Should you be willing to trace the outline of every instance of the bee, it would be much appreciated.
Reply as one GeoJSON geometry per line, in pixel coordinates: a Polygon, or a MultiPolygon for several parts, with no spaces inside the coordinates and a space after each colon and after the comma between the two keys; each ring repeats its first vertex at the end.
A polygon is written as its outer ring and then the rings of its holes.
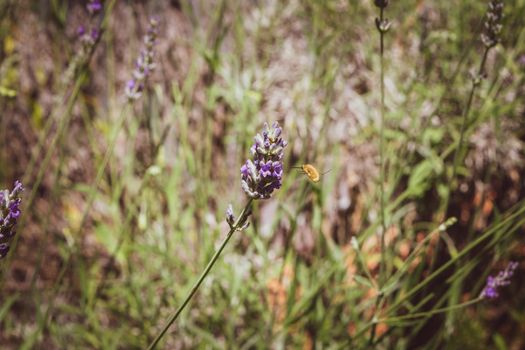
{"type": "Polygon", "coordinates": [[[311,164],[305,164],[299,167],[292,167],[294,168],[301,169],[302,171],[309,179],[311,181],[314,183],[318,183],[320,181],[320,177],[330,171],[330,170],[327,171],[323,173],[321,173],[311,164]]]}

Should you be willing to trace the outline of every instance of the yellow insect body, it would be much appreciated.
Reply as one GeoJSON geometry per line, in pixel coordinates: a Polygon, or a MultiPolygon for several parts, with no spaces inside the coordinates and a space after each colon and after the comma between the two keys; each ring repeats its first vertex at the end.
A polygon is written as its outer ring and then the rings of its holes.
{"type": "Polygon", "coordinates": [[[313,165],[309,164],[303,164],[301,168],[306,175],[312,182],[316,183],[320,181],[320,174],[319,172],[313,165]]]}

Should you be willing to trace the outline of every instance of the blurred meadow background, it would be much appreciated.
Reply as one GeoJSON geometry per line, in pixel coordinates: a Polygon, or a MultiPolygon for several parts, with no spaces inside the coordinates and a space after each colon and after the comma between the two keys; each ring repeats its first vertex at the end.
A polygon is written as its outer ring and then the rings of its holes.
{"type": "Polygon", "coordinates": [[[101,9],[90,7],[98,1],[48,0],[0,0],[0,189],[12,189],[15,179],[24,183],[21,211],[8,255],[0,261],[0,349],[146,349],[181,302],[229,230],[225,212],[230,203],[238,214],[248,199],[241,186],[240,168],[249,157],[254,135],[267,123],[280,122],[286,146],[282,187],[269,199],[255,201],[249,227],[235,234],[189,305],[158,345],[167,349],[525,349],[525,241],[525,0],[505,0],[499,43],[488,50],[481,39],[489,1],[472,0],[427,1],[417,0],[392,1],[383,10],[392,27],[384,34],[384,125],[381,121],[381,73],[380,36],[375,22],[380,10],[372,0],[157,0],[145,1],[103,0],[101,9]],[[519,262],[514,276],[496,299],[479,298],[488,277],[505,268],[510,260],[519,262]],[[130,85],[146,35],[153,35],[153,70],[130,85]],[[310,162],[323,174],[316,184],[294,167],[310,162]],[[158,26],[152,33],[150,17],[158,26]]]}

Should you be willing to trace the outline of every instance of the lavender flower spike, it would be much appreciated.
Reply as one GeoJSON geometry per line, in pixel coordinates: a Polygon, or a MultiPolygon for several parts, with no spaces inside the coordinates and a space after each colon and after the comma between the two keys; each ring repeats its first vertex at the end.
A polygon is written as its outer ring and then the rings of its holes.
{"type": "Polygon", "coordinates": [[[241,168],[242,189],[246,192],[248,196],[254,199],[265,199],[270,198],[273,191],[281,187],[282,183],[284,149],[288,143],[282,139],[281,134],[282,130],[276,121],[270,128],[265,122],[263,132],[256,135],[254,144],[250,150],[253,160],[249,158],[241,168]]]}
{"type": "Polygon", "coordinates": [[[21,194],[24,189],[20,181],[16,181],[13,190],[10,192],[7,190],[0,191],[0,259],[5,257],[9,250],[9,244],[11,239],[15,234],[14,228],[21,213],[20,209],[21,199],[21,194]]]}
{"type": "Polygon", "coordinates": [[[125,88],[125,93],[129,101],[137,99],[141,97],[146,79],[155,68],[154,45],[155,45],[158,33],[158,27],[159,21],[155,18],[151,18],[149,21],[149,27],[144,39],[144,45],[138,58],[135,65],[135,69],[133,72],[133,78],[128,81],[125,88]]]}
{"type": "Polygon", "coordinates": [[[496,277],[490,276],[487,279],[487,283],[480,295],[480,298],[484,298],[493,299],[497,298],[499,296],[498,291],[499,287],[505,286],[510,284],[510,279],[513,275],[518,265],[518,262],[510,262],[504,271],[500,271],[496,277]]]}
{"type": "Polygon", "coordinates": [[[484,29],[481,35],[481,39],[483,43],[487,48],[491,48],[497,45],[500,39],[500,34],[502,27],[501,23],[503,16],[503,2],[500,0],[492,0],[489,2],[488,9],[486,15],[486,19],[484,23],[484,29]]]}

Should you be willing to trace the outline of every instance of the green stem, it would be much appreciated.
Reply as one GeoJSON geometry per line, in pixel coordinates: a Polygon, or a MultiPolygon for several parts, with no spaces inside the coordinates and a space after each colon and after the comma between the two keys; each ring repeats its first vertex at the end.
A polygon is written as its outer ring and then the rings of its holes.
{"type": "Polygon", "coordinates": [[[452,175],[450,181],[454,180],[457,174],[457,169],[460,156],[462,153],[464,140],[467,127],[468,123],[468,118],[470,111],[474,95],[476,90],[479,85],[479,79],[483,72],[487,57],[490,48],[486,48],[478,71],[478,76],[474,78],[468,100],[467,105],[464,111],[460,134],[460,138],[459,143],[455,151],[453,163],[453,168],[452,175]]]}
{"type": "MultiPolygon", "coordinates": [[[[457,174],[459,160],[461,156],[463,149],[465,140],[465,136],[468,124],[468,119],[472,105],[472,101],[474,100],[474,95],[478,86],[479,86],[480,82],[479,80],[485,68],[485,63],[487,62],[487,58],[490,48],[486,48],[480,63],[478,71],[478,76],[474,78],[470,92],[465,109],[463,113],[463,119],[461,125],[461,130],[459,136],[459,142],[454,153],[454,160],[452,164],[452,175],[449,180],[449,184],[450,183],[454,182],[457,174]]],[[[448,195],[445,210],[448,209],[448,195]]]]}
{"type": "MultiPolygon", "coordinates": [[[[487,47],[484,52],[478,71],[478,76],[473,78],[472,87],[468,99],[466,107],[463,113],[462,123],[460,133],[460,137],[459,142],[454,152],[453,165],[451,177],[448,180],[449,186],[451,186],[446,193],[442,206],[438,212],[438,219],[442,220],[446,217],[450,201],[451,191],[455,190],[455,183],[454,185],[460,158],[463,153],[464,141],[468,124],[469,115],[476,89],[480,84],[480,78],[484,71],[484,67],[489,53],[490,47],[487,47]]],[[[430,271],[434,270],[437,258],[440,253],[440,245],[438,244],[431,259],[430,267],[430,271]]]]}
{"type": "MultiPolygon", "coordinates": [[[[381,228],[380,251],[380,261],[379,284],[382,288],[385,279],[386,267],[386,251],[385,236],[386,232],[385,211],[385,188],[384,184],[385,176],[384,155],[385,151],[384,148],[385,114],[385,94],[384,71],[384,37],[385,31],[378,27],[378,29],[380,36],[380,84],[381,104],[380,115],[381,113],[380,136],[380,145],[379,149],[380,157],[380,174],[379,178],[380,194],[380,216],[381,228]]],[[[372,343],[375,337],[376,323],[374,322],[372,326],[369,342],[372,343]]],[[[383,293],[378,293],[376,301],[376,308],[381,304],[381,300],[383,297],[383,293]]],[[[379,23],[384,22],[384,8],[381,6],[380,11],[379,23]]],[[[373,318],[375,318],[378,311],[376,309],[373,318]]]]}
{"type": "Polygon", "coordinates": [[[253,199],[250,199],[241,213],[239,217],[232,226],[230,230],[218,249],[213,256],[202,273],[189,292],[182,303],[155,338],[151,344],[146,348],[149,350],[155,349],[158,343],[162,338],[170,327],[176,320],[191,300],[194,295],[198,290],[200,286],[218,259],[228,242],[234,234],[247,219],[253,199]]]}
{"type": "MultiPolygon", "coordinates": [[[[385,211],[385,192],[384,183],[385,177],[384,154],[385,153],[384,146],[385,112],[385,94],[384,71],[384,32],[380,29],[380,57],[381,103],[381,114],[380,137],[380,217],[382,229],[381,236],[381,253],[380,276],[380,284],[383,284],[386,266],[385,251],[385,236],[386,232],[385,211]]],[[[380,8],[380,21],[384,21],[384,9],[380,8]]]]}
{"type": "Polygon", "coordinates": [[[471,300],[467,302],[446,307],[433,310],[432,311],[409,314],[401,316],[383,319],[381,319],[377,322],[382,322],[386,323],[406,320],[423,317],[431,316],[436,314],[443,313],[449,311],[463,308],[474,304],[479,302],[484,299],[478,297],[478,298],[471,300]]]}

